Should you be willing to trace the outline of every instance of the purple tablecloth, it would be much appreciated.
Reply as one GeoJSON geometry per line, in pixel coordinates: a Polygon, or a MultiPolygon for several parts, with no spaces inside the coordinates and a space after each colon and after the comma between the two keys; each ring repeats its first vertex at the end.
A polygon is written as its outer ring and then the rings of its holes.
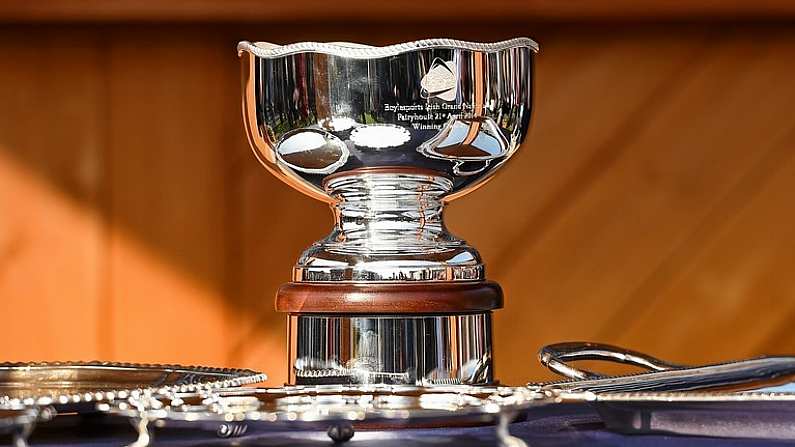
{"type": "MultiPolygon", "coordinates": [[[[560,446],[587,446],[591,447],[612,446],[636,446],[640,447],[671,446],[705,447],[710,446],[744,446],[789,445],[793,442],[654,435],[629,435],[611,432],[605,429],[598,416],[586,405],[572,405],[563,407],[545,407],[531,412],[525,421],[513,423],[510,428],[511,434],[523,440],[531,447],[560,446]]],[[[387,447],[433,446],[454,445],[458,447],[499,445],[494,426],[467,428],[437,429],[407,429],[388,431],[359,431],[346,445],[350,447],[372,445],[387,447]]],[[[252,429],[243,437],[231,439],[219,439],[199,430],[165,429],[155,431],[155,445],[184,446],[214,446],[231,445],[254,446],[310,446],[333,445],[324,432],[258,432],[252,429]]],[[[124,421],[118,420],[112,423],[105,421],[101,424],[89,421],[78,424],[71,424],[67,430],[54,425],[38,427],[31,440],[31,447],[86,445],[97,447],[126,445],[135,439],[134,430],[124,421]]]]}

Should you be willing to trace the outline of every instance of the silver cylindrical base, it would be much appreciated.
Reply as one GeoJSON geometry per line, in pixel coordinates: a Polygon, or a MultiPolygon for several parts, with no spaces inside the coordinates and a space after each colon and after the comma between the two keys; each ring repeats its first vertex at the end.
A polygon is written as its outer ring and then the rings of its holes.
{"type": "Polygon", "coordinates": [[[399,384],[422,385],[445,384],[487,384],[493,381],[491,312],[451,315],[363,315],[289,314],[290,383],[299,385],[322,384],[399,384]]]}

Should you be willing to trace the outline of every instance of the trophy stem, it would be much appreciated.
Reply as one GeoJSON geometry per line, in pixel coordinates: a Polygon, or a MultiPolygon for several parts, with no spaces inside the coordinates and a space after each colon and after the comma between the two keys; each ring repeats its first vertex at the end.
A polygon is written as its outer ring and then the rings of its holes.
{"type": "Polygon", "coordinates": [[[449,234],[443,222],[443,196],[452,190],[452,182],[447,178],[439,175],[391,171],[383,172],[375,171],[332,178],[326,182],[326,189],[337,201],[332,207],[335,219],[335,228],[331,235],[324,241],[327,246],[336,246],[350,250],[376,252],[381,251],[405,253],[419,251],[423,252],[442,246],[460,246],[464,242],[449,234]]]}
{"type": "Polygon", "coordinates": [[[335,200],[332,206],[335,222],[334,229],[328,237],[316,243],[303,253],[294,270],[293,281],[438,281],[477,280],[483,278],[483,266],[476,250],[449,233],[443,221],[444,196],[451,192],[453,185],[450,179],[433,171],[414,169],[364,169],[328,178],[324,187],[335,200]]]}

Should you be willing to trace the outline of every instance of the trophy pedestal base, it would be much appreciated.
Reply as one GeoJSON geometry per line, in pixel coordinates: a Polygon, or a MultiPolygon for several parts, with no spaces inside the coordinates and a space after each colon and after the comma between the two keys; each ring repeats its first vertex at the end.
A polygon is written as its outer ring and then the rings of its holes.
{"type": "Polygon", "coordinates": [[[289,383],[299,385],[336,384],[370,384],[425,385],[458,384],[480,385],[493,383],[492,310],[502,307],[502,291],[495,282],[473,282],[374,284],[287,283],[277,293],[277,310],[288,313],[289,335],[289,383]]]}
{"type": "Polygon", "coordinates": [[[388,384],[411,385],[466,384],[488,384],[493,382],[491,326],[491,312],[451,315],[353,315],[289,314],[290,350],[289,354],[290,382],[297,385],[337,384],[388,384]]]}

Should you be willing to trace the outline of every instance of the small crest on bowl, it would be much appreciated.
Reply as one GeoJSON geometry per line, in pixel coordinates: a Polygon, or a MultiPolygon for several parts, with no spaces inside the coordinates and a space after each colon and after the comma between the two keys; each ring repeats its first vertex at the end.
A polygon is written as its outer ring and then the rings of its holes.
{"type": "Polygon", "coordinates": [[[455,100],[457,92],[457,74],[456,69],[452,61],[444,61],[439,58],[435,58],[432,63],[430,69],[422,79],[420,83],[423,89],[421,94],[424,98],[428,99],[436,97],[444,101],[451,101],[455,100]]]}

